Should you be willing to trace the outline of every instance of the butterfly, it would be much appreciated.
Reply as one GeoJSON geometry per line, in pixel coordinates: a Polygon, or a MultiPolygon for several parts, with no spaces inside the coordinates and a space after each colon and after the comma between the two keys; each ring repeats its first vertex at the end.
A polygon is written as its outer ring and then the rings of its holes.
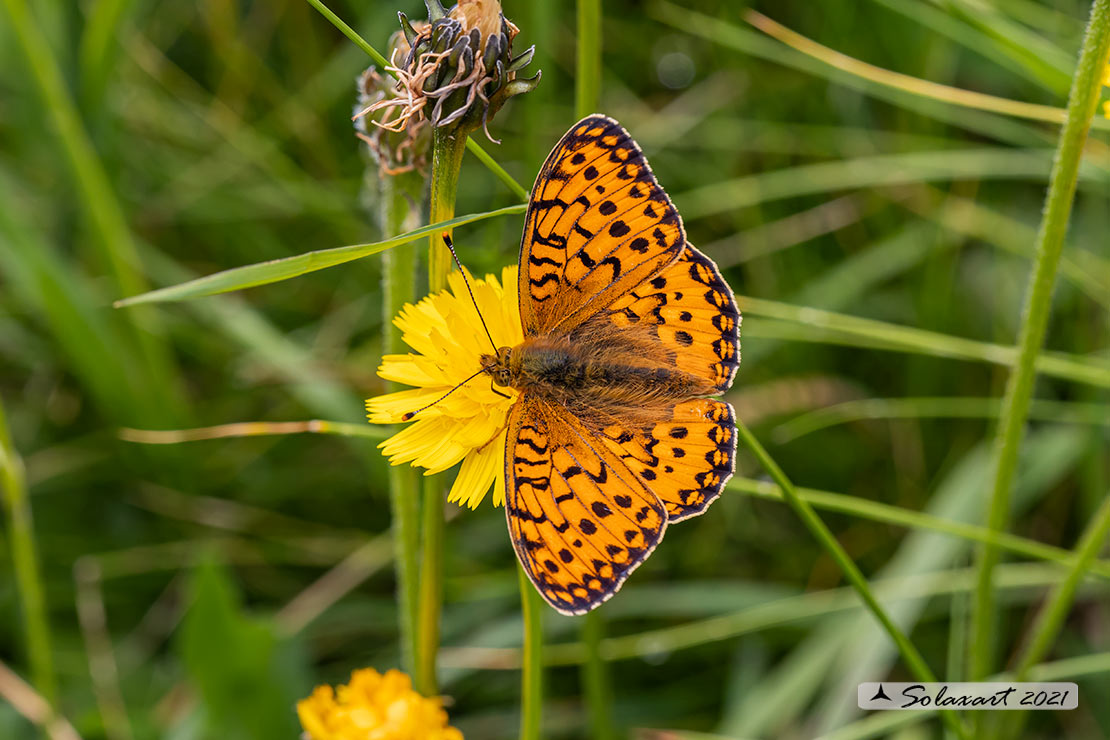
{"type": "Polygon", "coordinates": [[[578,122],[559,141],[540,170],[529,199],[519,258],[519,305],[524,342],[480,357],[481,367],[495,385],[519,392],[508,416],[505,462],[506,514],[514,549],[528,577],[551,607],[565,614],[585,614],[611,597],[660,542],[668,524],[700,514],[718,497],[734,469],[736,437],[734,410],[728,403],[708,397],[728,391],[739,364],[739,313],[732,292],[713,262],[687,242],[681,218],[652,172],[639,146],[615,120],[595,114],[578,122]]]}

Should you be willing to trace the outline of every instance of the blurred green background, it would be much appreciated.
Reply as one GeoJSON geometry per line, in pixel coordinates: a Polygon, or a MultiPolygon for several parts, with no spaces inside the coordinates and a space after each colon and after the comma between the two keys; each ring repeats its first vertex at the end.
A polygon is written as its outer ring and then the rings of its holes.
{"type": "MultiPolygon", "coordinates": [[[[112,300],[238,265],[379,238],[361,190],[366,162],[350,123],[357,76],[370,60],[303,0],[152,2],[148,0],[4,0],[0,23],[0,389],[12,446],[26,466],[61,711],[84,739],[296,738],[295,702],[319,682],[343,682],[355,666],[394,667],[399,662],[386,469],[371,439],[302,434],[144,445],[120,429],[170,430],[246,421],[362,420],[362,399],[378,394],[382,323],[379,256],[232,295],[114,310],[112,300]]],[[[742,327],[743,362],[729,399],[797,485],[845,495],[824,500],[824,518],[940,676],[961,677],[973,554],[991,483],[990,442],[1007,373],[1001,349],[1014,343],[1058,125],[959,105],[910,81],[901,89],[863,79],[843,62],[830,66],[756,29],[740,3],[605,1],[602,112],[617,118],[639,141],[685,219],[690,240],[717,261],[738,294],[753,298],[742,327]]],[[[604,609],[616,726],[639,738],[941,736],[936,719],[898,729],[865,722],[854,707],[856,682],[910,676],[834,565],[741,453],[735,486],[705,515],[680,526],[604,609]]],[[[1014,499],[1011,547],[998,573],[1000,670],[1027,637],[1038,605],[1066,571],[1030,541],[1070,549],[1110,486],[1108,309],[1110,305],[1110,121],[1098,120],[1091,136],[1061,272],[1014,499]]],[[[869,2],[766,2],[752,6],[794,31],[857,60],[920,79],[1049,107],[1064,104],[1089,4],[1076,1],[873,0],[869,2]]],[[[515,562],[501,511],[486,505],[471,513],[449,505],[442,683],[453,722],[471,739],[516,737],[520,624],[515,562]]],[[[504,11],[521,29],[517,49],[536,43],[540,88],[510,102],[494,122],[489,153],[527,187],[552,144],[574,122],[575,4],[507,0],[504,11]]],[[[1110,734],[1110,569],[1085,580],[1050,659],[1092,658],[1060,679],[1080,682],[1080,708],[1070,713],[1035,712],[1023,730],[1028,737],[1096,737],[1110,734]]],[[[549,612],[546,735],[587,737],[577,661],[578,622],[549,612]]],[[[521,217],[485,220],[454,232],[460,256],[476,274],[516,261],[521,217]]],[[[6,527],[0,555],[0,660],[26,680],[32,674],[6,527]]],[[[342,2],[330,7],[380,50],[396,27],[396,11],[423,18],[420,2],[342,2]]],[[[457,214],[483,212],[519,201],[469,154],[461,175],[457,214]]],[[[0,738],[35,738],[34,726],[9,702],[13,676],[2,675],[0,738]]]]}

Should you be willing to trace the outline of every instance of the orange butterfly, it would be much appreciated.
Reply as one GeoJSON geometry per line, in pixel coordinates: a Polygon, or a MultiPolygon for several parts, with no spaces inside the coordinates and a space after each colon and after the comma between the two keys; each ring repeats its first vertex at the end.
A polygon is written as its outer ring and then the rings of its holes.
{"type": "Polygon", "coordinates": [[[509,414],[505,462],[507,522],[516,552],[532,583],[555,609],[566,614],[586,613],[610,598],[660,541],[668,523],[700,514],[720,493],[734,469],[735,419],[731,405],[708,397],[728,390],[739,364],[739,314],[732,292],[711,260],[687,243],[680,216],[654,177],[640,148],[616,121],[596,114],[579,121],[558,143],[540,171],[530,197],[519,258],[519,304],[524,342],[481,357],[482,370],[497,384],[520,392],[509,414]]]}

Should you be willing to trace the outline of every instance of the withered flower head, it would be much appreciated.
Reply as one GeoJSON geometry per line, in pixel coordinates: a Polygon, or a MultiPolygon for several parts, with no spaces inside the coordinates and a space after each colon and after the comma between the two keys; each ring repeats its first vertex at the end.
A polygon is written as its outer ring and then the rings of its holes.
{"type": "Polygon", "coordinates": [[[466,134],[480,126],[484,128],[509,97],[529,91],[538,83],[540,73],[530,78],[517,78],[518,73],[529,64],[534,53],[534,46],[515,56],[512,52],[513,40],[520,30],[503,16],[499,0],[462,0],[447,13],[439,0],[424,0],[428,10],[428,22],[411,23],[402,12],[399,16],[406,43],[395,45],[389,70],[398,76],[391,95],[364,107],[363,114],[391,108],[395,112],[377,125],[397,133],[424,120],[436,128],[453,126],[466,134]]]}
{"type": "MultiPolygon", "coordinates": [[[[392,105],[380,105],[386,101],[397,99],[396,79],[387,74],[383,75],[375,66],[369,66],[357,80],[358,100],[354,117],[356,133],[367,145],[372,159],[384,175],[391,176],[414,171],[426,176],[431,144],[431,125],[426,119],[417,119],[399,127],[395,125],[404,108],[392,105]],[[378,120],[368,127],[368,111],[376,108],[378,120]]],[[[399,30],[390,38],[389,49],[392,54],[407,55],[411,49],[403,33],[399,30]]]]}

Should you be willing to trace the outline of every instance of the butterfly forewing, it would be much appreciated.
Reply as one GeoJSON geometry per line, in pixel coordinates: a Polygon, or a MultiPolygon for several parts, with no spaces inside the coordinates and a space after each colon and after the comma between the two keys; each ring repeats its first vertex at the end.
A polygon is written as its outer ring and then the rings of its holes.
{"type": "Polygon", "coordinates": [[[591,116],[577,123],[556,146],[541,169],[533,189],[525,221],[520,256],[520,309],[525,336],[546,333],[558,327],[566,332],[678,257],[686,240],[680,218],[663,189],[658,185],[638,145],[617,122],[602,116],[591,116]]]}

